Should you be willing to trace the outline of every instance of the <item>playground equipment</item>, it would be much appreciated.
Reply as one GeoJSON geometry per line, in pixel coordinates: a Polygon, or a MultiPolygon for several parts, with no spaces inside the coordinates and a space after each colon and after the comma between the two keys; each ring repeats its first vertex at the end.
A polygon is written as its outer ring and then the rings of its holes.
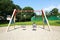
{"type": "Polygon", "coordinates": [[[36,30],[37,26],[34,21],[33,23],[33,30],[36,30]]]}
{"type": "MultiPolygon", "coordinates": [[[[43,23],[43,28],[45,28],[44,23],[45,25],[44,20],[47,24],[50,31],[50,26],[47,18],[46,15],[43,10],[39,11],[33,11],[35,12],[39,12],[40,13],[41,12],[42,13],[43,23]]],[[[16,12],[22,12],[22,10],[18,10],[14,9],[13,13],[8,25],[7,30],[8,31],[11,23],[13,18],[14,21],[14,25],[15,23],[16,17],[16,12]]],[[[31,12],[34,10],[24,10],[26,12],[28,11],[31,12]]],[[[35,25],[36,24],[32,25],[35,26],[35,25]]],[[[15,24],[14,26],[15,29],[15,24]]]]}

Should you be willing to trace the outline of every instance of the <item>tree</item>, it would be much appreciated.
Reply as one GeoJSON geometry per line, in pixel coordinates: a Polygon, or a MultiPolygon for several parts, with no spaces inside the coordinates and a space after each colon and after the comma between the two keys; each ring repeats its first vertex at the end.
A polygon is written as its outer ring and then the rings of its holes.
{"type": "Polygon", "coordinates": [[[0,0],[0,14],[3,16],[12,15],[13,10],[16,9],[21,9],[19,6],[14,4],[12,0],[0,0]]]}
{"type": "Polygon", "coordinates": [[[18,9],[21,10],[21,6],[20,8],[19,6],[14,4],[12,0],[0,0],[0,16],[4,17],[5,21],[7,16],[8,15],[12,15],[14,9],[18,9]]]}
{"type": "Polygon", "coordinates": [[[51,14],[47,11],[45,11],[46,16],[49,17],[50,15],[51,14]]]}
{"type": "Polygon", "coordinates": [[[26,21],[30,21],[32,16],[34,16],[35,15],[34,10],[32,7],[25,7],[23,8],[22,17],[23,15],[25,20],[26,21]],[[30,11],[33,10],[32,12],[30,11]],[[27,9],[27,13],[26,11],[27,9]],[[26,16],[24,16],[24,15],[25,15],[26,16]]]}
{"type": "Polygon", "coordinates": [[[54,8],[50,11],[51,15],[57,16],[58,14],[58,9],[56,8],[54,8]]]}
{"type": "Polygon", "coordinates": [[[2,16],[11,15],[14,9],[20,9],[21,11],[21,8],[17,5],[13,4],[13,1],[9,0],[0,0],[0,13],[2,16]]]}

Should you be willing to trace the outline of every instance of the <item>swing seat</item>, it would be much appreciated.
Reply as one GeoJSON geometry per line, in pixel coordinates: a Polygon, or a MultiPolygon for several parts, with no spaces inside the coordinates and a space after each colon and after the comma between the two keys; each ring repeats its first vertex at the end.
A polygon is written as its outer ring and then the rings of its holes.
{"type": "Polygon", "coordinates": [[[33,28],[37,28],[37,25],[35,24],[33,24],[33,28]]]}

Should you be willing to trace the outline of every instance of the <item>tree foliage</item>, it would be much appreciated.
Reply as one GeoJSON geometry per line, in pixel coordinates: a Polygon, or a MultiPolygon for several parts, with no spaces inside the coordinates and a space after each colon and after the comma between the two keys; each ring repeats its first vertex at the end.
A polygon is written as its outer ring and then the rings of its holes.
{"type": "Polygon", "coordinates": [[[0,0],[0,19],[1,19],[0,21],[1,21],[0,23],[6,23],[7,22],[7,19],[6,19],[7,18],[7,15],[12,15],[14,9],[18,9],[21,10],[21,8],[18,5],[15,5],[12,0],[0,0]],[[3,19],[2,19],[3,18],[3,19]],[[1,20],[2,20],[2,21],[1,20]]]}
{"type": "Polygon", "coordinates": [[[25,16],[24,19],[28,21],[30,21],[32,16],[34,16],[35,15],[34,10],[32,7],[24,7],[23,9],[22,16],[26,15],[25,16]],[[27,12],[23,11],[26,10],[27,10],[27,12]],[[32,10],[34,11],[31,11],[32,10]]]}
{"type": "Polygon", "coordinates": [[[0,15],[7,17],[5,16],[10,15],[12,15],[13,10],[16,9],[21,9],[19,6],[14,4],[12,0],[0,0],[0,15]]]}
{"type": "Polygon", "coordinates": [[[57,16],[58,14],[58,9],[56,8],[54,8],[50,11],[51,15],[57,16]]]}
{"type": "Polygon", "coordinates": [[[21,12],[17,13],[16,17],[17,19],[17,21],[30,21],[31,17],[35,15],[34,11],[35,10],[31,7],[24,7],[23,9],[19,6],[14,4],[12,0],[0,0],[0,16],[3,16],[5,19],[6,20],[7,15],[12,15],[14,9],[15,9],[19,10],[17,9],[22,10],[34,10],[32,12],[21,12]],[[25,16],[24,17],[24,15],[25,15],[25,16]]]}

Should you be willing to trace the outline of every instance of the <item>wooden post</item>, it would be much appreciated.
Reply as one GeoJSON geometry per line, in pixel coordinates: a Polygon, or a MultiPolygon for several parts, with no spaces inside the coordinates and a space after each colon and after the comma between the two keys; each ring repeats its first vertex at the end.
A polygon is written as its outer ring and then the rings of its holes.
{"type": "Polygon", "coordinates": [[[44,14],[44,16],[47,22],[49,30],[50,32],[50,26],[47,18],[46,15],[42,9],[42,14],[44,14]]]}
{"type": "Polygon", "coordinates": [[[16,16],[14,16],[14,27],[15,29],[15,24],[16,16]]]}
{"type": "Polygon", "coordinates": [[[8,31],[13,18],[16,11],[16,9],[14,9],[13,13],[8,25],[7,30],[8,31]]]}
{"type": "Polygon", "coordinates": [[[41,9],[42,14],[43,24],[43,30],[45,28],[44,23],[44,14],[42,10],[41,9]]]}
{"type": "Polygon", "coordinates": [[[14,16],[14,29],[15,27],[16,15],[17,11],[15,11],[14,16]]]}

